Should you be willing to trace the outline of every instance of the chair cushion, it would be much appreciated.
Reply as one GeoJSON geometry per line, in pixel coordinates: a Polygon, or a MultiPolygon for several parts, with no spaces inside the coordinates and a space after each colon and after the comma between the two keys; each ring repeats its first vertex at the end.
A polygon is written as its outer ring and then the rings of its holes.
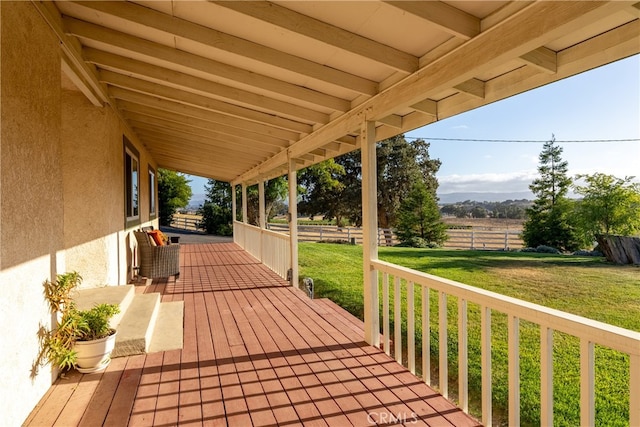
{"type": "Polygon", "coordinates": [[[151,231],[147,231],[147,233],[151,238],[151,239],[156,246],[163,246],[164,242],[162,234],[159,230],[149,230],[151,231]]]}

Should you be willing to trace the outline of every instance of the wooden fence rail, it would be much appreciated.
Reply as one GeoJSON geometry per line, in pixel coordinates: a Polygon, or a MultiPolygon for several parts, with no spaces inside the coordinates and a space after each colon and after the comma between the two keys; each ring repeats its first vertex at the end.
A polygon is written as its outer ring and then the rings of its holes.
{"type": "MultiPolygon", "coordinates": [[[[448,229],[449,240],[444,244],[444,248],[455,249],[481,249],[500,250],[519,249],[524,246],[519,231],[481,231],[461,229],[448,229]]],[[[320,225],[298,225],[298,241],[345,241],[357,244],[362,244],[362,229],[358,227],[343,227],[320,225]]],[[[379,229],[378,236],[378,246],[393,246],[400,242],[391,229],[379,229]]],[[[270,223],[267,228],[284,233],[288,233],[288,224],[270,223]]]]}

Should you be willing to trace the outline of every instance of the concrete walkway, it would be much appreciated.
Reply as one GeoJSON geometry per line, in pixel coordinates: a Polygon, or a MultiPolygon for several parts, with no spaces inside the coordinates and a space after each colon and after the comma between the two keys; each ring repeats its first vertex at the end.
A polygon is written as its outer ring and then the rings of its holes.
{"type": "Polygon", "coordinates": [[[233,242],[233,236],[222,236],[212,235],[201,232],[170,227],[162,227],[160,227],[161,231],[170,237],[175,236],[181,237],[179,243],[184,244],[192,244],[215,243],[229,243],[233,242]]]}

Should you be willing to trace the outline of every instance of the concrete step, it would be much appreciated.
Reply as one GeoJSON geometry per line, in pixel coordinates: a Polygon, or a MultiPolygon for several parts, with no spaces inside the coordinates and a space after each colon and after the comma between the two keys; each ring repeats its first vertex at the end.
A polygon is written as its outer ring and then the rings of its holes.
{"type": "Polygon", "coordinates": [[[117,336],[115,346],[111,357],[118,357],[144,353],[148,352],[151,339],[156,322],[160,305],[160,294],[158,293],[136,295],[126,311],[120,323],[117,328],[117,336]]]}
{"type": "Polygon", "coordinates": [[[153,352],[173,350],[183,348],[183,331],[184,305],[184,301],[161,302],[155,327],[148,350],[149,353],[153,352]]]}
{"type": "Polygon", "coordinates": [[[131,285],[123,286],[108,286],[97,288],[91,288],[78,290],[73,296],[76,306],[80,310],[86,310],[90,309],[96,305],[101,303],[118,304],[120,309],[120,313],[114,316],[110,321],[111,327],[117,329],[119,325],[135,296],[135,288],[131,285]]]}

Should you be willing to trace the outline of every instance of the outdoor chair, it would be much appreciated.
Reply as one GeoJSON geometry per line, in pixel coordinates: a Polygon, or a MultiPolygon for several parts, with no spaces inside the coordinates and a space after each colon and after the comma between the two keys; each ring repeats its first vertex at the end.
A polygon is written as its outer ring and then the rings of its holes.
{"type": "Polygon", "coordinates": [[[171,244],[159,246],[154,243],[151,236],[146,231],[133,231],[138,244],[139,264],[139,275],[151,279],[168,277],[174,275],[177,277],[180,273],[179,266],[179,256],[180,244],[171,244]]]}

